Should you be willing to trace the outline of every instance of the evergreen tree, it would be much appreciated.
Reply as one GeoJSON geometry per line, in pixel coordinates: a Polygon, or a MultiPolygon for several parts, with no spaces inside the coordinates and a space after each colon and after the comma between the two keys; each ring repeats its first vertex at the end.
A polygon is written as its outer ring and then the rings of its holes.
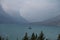
{"type": "Polygon", "coordinates": [[[36,40],[37,40],[38,37],[36,33],[36,40]]]}
{"type": "Polygon", "coordinates": [[[8,38],[5,39],[8,40],[8,38]]]}
{"type": "Polygon", "coordinates": [[[31,40],[36,40],[36,37],[34,33],[32,33],[31,40]]]}
{"type": "Polygon", "coordinates": [[[57,40],[60,40],[60,35],[59,33],[58,38],[57,40]]]}
{"type": "Polygon", "coordinates": [[[18,36],[17,39],[18,40],[18,36]]]}
{"type": "Polygon", "coordinates": [[[1,36],[0,35],[0,40],[1,40],[1,36]]]}
{"type": "Polygon", "coordinates": [[[44,40],[45,38],[43,33],[42,30],[37,40],[44,40]]]}
{"type": "Polygon", "coordinates": [[[47,38],[46,40],[48,40],[47,38]]]}
{"type": "Polygon", "coordinates": [[[4,38],[1,39],[4,40],[4,38]]]}
{"type": "Polygon", "coordinates": [[[24,40],[28,40],[28,36],[26,31],[24,38],[22,39],[24,40]]]}
{"type": "Polygon", "coordinates": [[[8,40],[8,36],[7,35],[6,40],[8,40]]]}

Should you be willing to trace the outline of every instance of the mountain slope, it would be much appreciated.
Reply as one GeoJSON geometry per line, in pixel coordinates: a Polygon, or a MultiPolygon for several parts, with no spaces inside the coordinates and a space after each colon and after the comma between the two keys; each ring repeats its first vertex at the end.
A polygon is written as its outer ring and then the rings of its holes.
{"type": "Polygon", "coordinates": [[[60,15],[58,16],[57,16],[51,19],[44,21],[43,23],[47,25],[60,25],[60,15]]]}
{"type": "Polygon", "coordinates": [[[57,16],[53,18],[40,22],[34,22],[30,24],[32,24],[36,25],[34,24],[41,25],[60,25],[60,15],[58,16],[57,16]]]}
{"type": "MultiPolygon", "coordinates": [[[[20,24],[27,23],[27,21],[18,14],[18,15],[14,17],[13,15],[13,17],[11,16],[3,10],[2,6],[0,4],[0,24],[20,24]]],[[[17,14],[17,13],[16,12],[16,14],[17,14]]]]}

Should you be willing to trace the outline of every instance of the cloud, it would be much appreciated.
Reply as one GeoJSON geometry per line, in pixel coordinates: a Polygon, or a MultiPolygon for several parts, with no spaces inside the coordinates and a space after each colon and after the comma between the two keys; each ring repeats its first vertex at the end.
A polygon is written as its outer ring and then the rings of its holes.
{"type": "Polygon", "coordinates": [[[22,16],[26,19],[31,22],[40,21],[41,21],[54,17],[58,15],[60,15],[60,11],[59,11],[60,9],[59,4],[60,6],[60,1],[58,0],[3,0],[2,5],[5,11],[7,12],[11,10],[18,11],[20,11],[21,16],[22,16]]]}
{"type": "Polygon", "coordinates": [[[22,16],[28,20],[33,22],[35,22],[35,21],[43,21],[43,20],[47,20],[48,18],[51,18],[56,16],[60,14],[60,12],[58,13],[58,12],[60,9],[58,8],[59,5],[58,5],[58,2],[56,0],[54,1],[51,0],[51,1],[46,1],[46,0],[45,1],[44,0],[41,0],[39,1],[39,0],[35,0],[35,1],[33,0],[33,1],[30,1],[29,0],[25,2],[21,9],[20,9],[21,11],[20,12],[22,16]],[[51,2],[52,1],[52,2],[51,2]]]}

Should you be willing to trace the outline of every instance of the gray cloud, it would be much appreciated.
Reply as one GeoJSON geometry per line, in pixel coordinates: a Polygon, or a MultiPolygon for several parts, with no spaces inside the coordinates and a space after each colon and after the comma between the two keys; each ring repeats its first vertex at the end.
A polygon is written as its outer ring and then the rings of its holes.
{"type": "Polygon", "coordinates": [[[60,15],[60,0],[3,0],[2,3],[2,5],[4,9],[6,12],[14,10],[12,11],[19,11],[22,17],[24,17],[26,19],[31,22],[42,21],[46,20],[53,17],[60,15]]]}

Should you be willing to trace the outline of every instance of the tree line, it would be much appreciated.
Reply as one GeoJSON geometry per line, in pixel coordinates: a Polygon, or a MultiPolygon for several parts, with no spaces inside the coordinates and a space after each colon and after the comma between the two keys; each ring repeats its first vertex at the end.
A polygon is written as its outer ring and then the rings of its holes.
{"type": "MultiPolygon", "coordinates": [[[[39,35],[32,33],[31,37],[28,37],[28,34],[27,31],[22,39],[23,40],[50,40],[48,38],[44,37],[44,34],[42,30],[41,33],[39,35]]],[[[10,40],[8,38],[8,36],[4,39],[4,37],[0,36],[0,40],[10,40]]],[[[60,40],[60,34],[58,34],[57,40],[60,40]]],[[[18,37],[17,40],[19,40],[18,37]]]]}
{"type": "MultiPolygon", "coordinates": [[[[22,40],[50,40],[48,38],[44,37],[44,34],[42,30],[41,33],[39,35],[32,33],[31,37],[29,38],[27,33],[26,31],[25,35],[22,40]]],[[[60,40],[60,34],[58,34],[57,40],[60,40]]]]}

